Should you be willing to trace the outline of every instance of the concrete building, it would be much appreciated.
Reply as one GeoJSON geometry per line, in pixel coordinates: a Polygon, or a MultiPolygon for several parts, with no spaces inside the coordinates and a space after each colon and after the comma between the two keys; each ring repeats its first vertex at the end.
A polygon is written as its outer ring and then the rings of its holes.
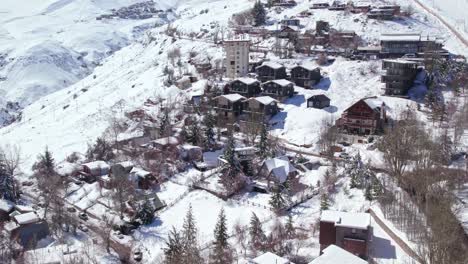
{"type": "Polygon", "coordinates": [[[226,73],[226,77],[233,79],[239,77],[243,77],[247,75],[249,67],[249,58],[250,40],[242,39],[236,40],[230,40],[224,41],[224,47],[226,54],[225,63],[226,73]]]}
{"type": "Polygon", "coordinates": [[[419,71],[419,63],[405,60],[383,60],[382,65],[383,70],[386,70],[386,73],[381,77],[381,81],[385,84],[385,95],[405,95],[412,86],[419,71]]]}

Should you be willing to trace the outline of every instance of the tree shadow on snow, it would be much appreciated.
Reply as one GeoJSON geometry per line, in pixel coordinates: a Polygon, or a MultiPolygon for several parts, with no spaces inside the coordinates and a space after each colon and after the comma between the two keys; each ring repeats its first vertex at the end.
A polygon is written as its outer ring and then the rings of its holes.
{"type": "Polygon", "coordinates": [[[316,85],[314,87],[315,89],[319,89],[327,91],[330,87],[331,85],[331,81],[329,77],[324,77],[326,78],[322,78],[320,82],[316,85]]]}
{"type": "Polygon", "coordinates": [[[270,121],[271,129],[284,129],[285,120],[287,117],[288,113],[286,112],[278,112],[270,121]]]}
{"type": "Polygon", "coordinates": [[[373,246],[373,250],[372,254],[374,258],[385,259],[396,259],[396,251],[395,246],[391,244],[390,240],[379,237],[374,237],[372,242],[373,246]]]}

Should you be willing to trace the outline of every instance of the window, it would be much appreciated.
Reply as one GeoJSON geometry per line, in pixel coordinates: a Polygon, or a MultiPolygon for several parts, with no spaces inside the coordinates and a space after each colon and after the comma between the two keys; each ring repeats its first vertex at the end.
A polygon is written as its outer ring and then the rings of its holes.
{"type": "Polygon", "coordinates": [[[352,231],[353,234],[356,234],[357,230],[356,232],[356,229],[353,228],[352,231]]]}

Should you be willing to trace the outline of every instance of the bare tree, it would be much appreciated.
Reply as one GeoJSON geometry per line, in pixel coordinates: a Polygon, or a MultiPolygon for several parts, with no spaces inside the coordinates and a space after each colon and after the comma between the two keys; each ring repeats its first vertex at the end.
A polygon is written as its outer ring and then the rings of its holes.
{"type": "Polygon", "coordinates": [[[339,136],[338,132],[338,128],[334,125],[334,123],[332,119],[323,119],[322,121],[321,130],[319,134],[319,137],[318,144],[320,148],[321,152],[328,156],[332,156],[333,155],[333,151],[332,147],[336,145],[339,136]]]}
{"type": "Polygon", "coordinates": [[[6,170],[8,174],[13,175],[16,173],[19,167],[22,163],[23,162],[21,152],[21,148],[17,145],[16,145],[7,144],[2,147],[1,145],[0,148],[0,160],[2,160],[6,170]]]}

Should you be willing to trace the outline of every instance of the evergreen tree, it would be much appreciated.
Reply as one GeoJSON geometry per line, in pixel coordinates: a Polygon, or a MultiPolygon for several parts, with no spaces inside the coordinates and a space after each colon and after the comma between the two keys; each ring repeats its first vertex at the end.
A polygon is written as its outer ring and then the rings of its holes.
{"type": "Polygon", "coordinates": [[[277,185],[273,187],[273,192],[271,198],[269,202],[272,207],[277,210],[278,210],[284,207],[286,203],[286,199],[284,197],[283,189],[281,186],[277,185]]]}
{"type": "Polygon", "coordinates": [[[168,133],[170,119],[169,115],[169,111],[165,110],[163,110],[161,114],[160,112],[160,118],[159,126],[160,134],[164,136],[166,136],[168,133]]]}
{"type": "Polygon", "coordinates": [[[256,1],[255,5],[254,3],[253,13],[255,24],[255,26],[260,26],[266,23],[266,11],[263,4],[259,1],[256,1]]]}
{"type": "Polygon", "coordinates": [[[199,248],[197,236],[198,232],[195,219],[193,215],[192,207],[190,204],[184,221],[182,233],[183,257],[183,264],[201,263],[203,262],[199,252],[199,248]]]}
{"type": "Polygon", "coordinates": [[[232,130],[229,135],[228,141],[225,148],[223,156],[227,163],[230,168],[236,168],[235,153],[235,145],[234,138],[232,130]]]}
{"type": "Polygon", "coordinates": [[[88,150],[86,156],[88,160],[102,160],[107,161],[112,159],[116,155],[113,153],[113,149],[111,145],[108,141],[103,138],[99,137],[96,141],[94,145],[88,147],[88,150]]]}
{"type": "Polygon", "coordinates": [[[381,184],[378,179],[374,179],[372,182],[372,191],[374,196],[379,196],[383,194],[383,188],[381,184]]]}
{"type": "Polygon", "coordinates": [[[207,111],[207,112],[204,119],[205,130],[204,131],[204,144],[206,148],[211,148],[212,145],[215,141],[215,134],[214,130],[215,122],[215,118],[211,112],[212,111],[207,111]]]}
{"type": "Polygon", "coordinates": [[[198,146],[200,143],[200,129],[198,124],[199,123],[195,121],[189,128],[187,142],[188,142],[193,145],[198,146]]]}
{"type": "Polygon", "coordinates": [[[351,175],[351,179],[350,188],[356,188],[357,186],[357,175],[351,175]]]}
{"type": "Polygon", "coordinates": [[[148,199],[146,197],[143,205],[139,211],[138,212],[136,217],[140,220],[142,224],[147,225],[152,223],[154,218],[154,211],[155,211],[153,203],[148,199]]]}
{"type": "Polygon", "coordinates": [[[329,204],[329,200],[327,195],[326,194],[322,194],[321,198],[321,202],[320,207],[322,211],[324,210],[328,210],[330,205],[329,204]]]}
{"type": "Polygon", "coordinates": [[[177,230],[173,227],[168,236],[168,239],[166,243],[166,247],[164,250],[165,259],[164,262],[166,264],[177,264],[182,263],[183,255],[183,243],[181,235],[177,230]]]}
{"type": "Polygon", "coordinates": [[[263,122],[262,125],[260,135],[260,140],[257,146],[259,152],[258,152],[261,159],[265,159],[270,156],[268,144],[268,135],[267,126],[266,122],[263,122]]]}
{"type": "Polygon", "coordinates": [[[55,161],[53,157],[52,158],[52,153],[49,151],[47,147],[46,148],[44,154],[40,154],[38,157],[38,161],[33,165],[33,170],[37,173],[41,174],[42,176],[49,177],[53,176],[56,174],[55,169],[55,161]]]}
{"type": "Polygon", "coordinates": [[[288,237],[288,238],[292,238],[295,234],[295,230],[293,221],[292,216],[293,215],[288,215],[288,220],[285,227],[286,229],[286,233],[288,237]]]}
{"type": "Polygon", "coordinates": [[[367,185],[365,189],[365,196],[366,200],[372,201],[373,199],[373,195],[371,190],[371,186],[369,185],[367,185]]]}
{"type": "Polygon", "coordinates": [[[265,235],[262,228],[262,224],[259,219],[255,213],[252,213],[252,216],[250,222],[249,231],[250,239],[250,243],[254,249],[260,249],[262,246],[264,239],[265,239],[265,235]]]}
{"type": "Polygon", "coordinates": [[[227,229],[227,222],[224,210],[222,208],[218,217],[218,221],[215,228],[214,233],[215,240],[214,244],[214,248],[210,256],[210,263],[217,264],[224,264],[232,262],[232,254],[229,249],[227,229]]]}
{"type": "Polygon", "coordinates": [[[8,200],[12,202],[16,203],[18,198],[19,198],[19,191],[16,183],[14,179],[14,176],[7,172],[7,170],[3,160],[2,161],[0,156],[0,198],[8,200]]]}

